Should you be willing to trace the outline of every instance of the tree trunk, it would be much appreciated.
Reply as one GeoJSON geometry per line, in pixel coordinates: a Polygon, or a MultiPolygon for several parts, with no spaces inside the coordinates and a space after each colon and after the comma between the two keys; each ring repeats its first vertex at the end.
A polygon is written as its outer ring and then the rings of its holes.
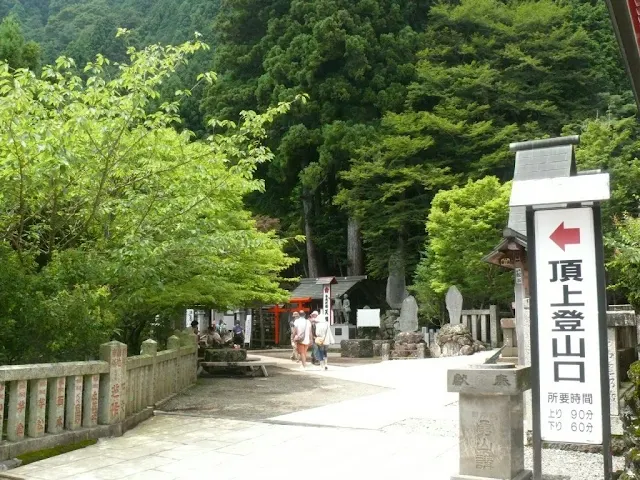
{"type": "Polygon", "coordinates": [[[306,239],[307,258],[308,270],[308,278],[314,278],[318,277],[318,264],[316,248],[313,239],[311,221],[313,208],[312,203],[312,195],[308,189],[304,189],[302,198],[304,217],[304,227],[306,239]]]}
{"type": "Polygon", "coordinates": [[[261,304],[258,309],[259,315],[260,336],[260,340],[261,348],[264,349],[265,347],[265,329],[264,322],[263,309],[261,304]]]}
{"type": "Polygon", "coordinates": [[[408,295],[406,287],[405,267],[404,244],[404,238],[401,232],[398,236],[398,241],[396,251],[392,253],[389,259],[389,268],[386,291],[386,300],[389,306],[394,309],[400,309],[403,301],[408,295]]]}
{"type": "Polygon", "coordinates": [[[359,276],[364,274],[362,244],[362,240],[359,222],[352,217],[349,217],[348,224],[348,239],[347,250],[348,262],[347,275],[352,276],[359,276]]]}

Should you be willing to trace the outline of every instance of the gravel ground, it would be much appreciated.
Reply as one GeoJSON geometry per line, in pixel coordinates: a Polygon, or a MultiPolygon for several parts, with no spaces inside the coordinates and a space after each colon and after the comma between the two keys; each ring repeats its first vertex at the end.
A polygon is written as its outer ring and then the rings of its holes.
{"type": "MultiPolygon", "coordinates": [[[[542,455],[544,480],[603,480],[603,467],[602,456],[598,454],[584,453],[564,450],[544,449],[542,455]]],[[[409,418],[381,429],[389,433],[426,434],[454,438],[458,435],[458,421],[448,419],[431,419],[409,418]]],[[[531,469],[533,452],[532,448],[525,446],[525,468],[531,469]]],[[[624,465],[623,457],[613,457],[614,471],[622,469],[624,465]]]]}
{"type": "MultiPolygon", "coordinates": [[[[602,455],[558,450],[545,449],[542,453],[544,480],[603,480],[603,468],[602,455]]],[[[525,450],[525,468],[532,469],[532,449],[528,447],[525,450]]],[[[614,471],[619,470],[623,468],[624,462],[621,457],[614,457],[614,471]]]]}
{"type": "Polygon", "coordinates": [[[162,411],[190,413],[199,415],[257,421],[302,410],[344,401],[366,395],[372,395],[388,390],[380,387],[327,377],[306,374],[275,367],[269,367],[269,378],[253,377],[222,372],[214,376],[201,376],[195,386],[178,395],[161,407],[162,411]]]}

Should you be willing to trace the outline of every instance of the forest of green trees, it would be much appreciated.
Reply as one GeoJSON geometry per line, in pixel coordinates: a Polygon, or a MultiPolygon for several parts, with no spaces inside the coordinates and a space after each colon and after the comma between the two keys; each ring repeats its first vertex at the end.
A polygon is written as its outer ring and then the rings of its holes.
{"type": "MultiPolygon", "coordinates": [[[[0,257],[16,271],[0,278],[0,336],[45,313],[53,317],[86,300],[84,315],[100,318],[127,341],[138,342],[154,312],[170,312],[186,304],[228,305],[281,299],[283,278],[363,274],[383,282],[391,269],[402,274],[421,304],[424,321],[438,317],[442,297],[452,283],[460,287],[469,308],[510,301],[510,276],[479,261],[499,240],[505,223],[514,156],[507,150],[510,142],[570,134],[583,136],[577,155],[580,169],[602,168],[612,173],[612,199],[605,208],[609,281],[617,294],[640,306],[640,243],[635,232],[640,231],[640,142],[636,108],[604,2],[593,0],[0,0],[0,59],[8,63],[4,76],[21,76],[35,96],[20,97],[25,107],[1,106],[0,124],[24,136],[26,165],[43,161],[40,174],[30,179],[10,148],[0,152],[0,178],[17,182],[12,187],[0,185],[0,202],[21,219],[0,213],[0,257]],[[59,156],[97,158],[94,172],[69,160],[78,174],[89,175],[84,187],[74,181],[75,194],[65,189],[59,156]],[[168,231],[151,228],[144,242],[132,224],[150,225],[146,216],[164,196],[182,200],[153,215],[175,218],[168,231]],[[170,188],[161,166],[181,159],[187,148],[204,155],[187,169],[179,168],[180,185],[170,188]],[[153,122],[160,122],[167,146],[145,145],[156,152],[141,163],[143,145],[135,141],[139,128],[147,129],[141,138],[156,134],[153,122]],[[74,117],[79,124],[93,116],[103,124],[100,146],[68,125],[74,117]],[[63,114],[52,99],[41,99],[46,67],[67,108],[63,114]],[[201,249],[217,258],[188,263],[178,279],[174,270],[187,251],[197,256],[201,249]],[[224,168],[207,161],[207,147],[215,158],[226,155],[234,182],[219,180],[224,168]],[[43,146],[50,135],[68,128],[73,145],[43,146]],[[15,124],[15,114],[47,119],[41,130],[15,124]],[[14,273],[25,282],[20,288],[30,300],[40,295],[40,310],[15,295],[14,273]],[[187,199],[211,194],[208,208],[184,211],[187,199]],[[113,190],[80,193],[93,186],[91,178],[112,178],[113,190]],[[135,120],[116,109],[139,94],[135,120]],[[22,188],[41,188],[30,200],[38,214],[28,215],[22,188]],[[122,231],[105,241],[102,215],[122,231]],[[72,206],[76,201],[90,209],[83,224],[72,206]],[[264,242],[255,257],[240,250],[252,242],[264,242]],[[247,262],[243,267],[227,265],[226,247],[234,252],[233,262],[247,262]],[[58,212],[57,196],[65,196],[66,218],[58,212]],[[195,40],[185,51],[161,48],[195,40]],[[142,72],[159,78],[152,85],[145,82],[142,72]],[[180,248],[167,240],[175,229],[180,248]],[[120,137],[104,134],[104,128],[123,132],[120,137]],[[159,173],[142,182],[144,169],[159,173]],[[225,286],[213,288],[216,279],[230,279],[225,286]],[[35,72],[32,80],[24,78],[23,67],[35,72]],[[113,200],[102,209],[105,191],[113,200]],[[47,117],[41,110],[54,108],[55,115],[47,117]],[[29,251],[30,267],[22,255],[29,251]]],[[[0,95],[17,95],[8,80],[0,95]]],[[[0,352],[12,362],[17,353],[0,352]]],[[[49,355],[65,350],[58,344],[49,355]]]]}

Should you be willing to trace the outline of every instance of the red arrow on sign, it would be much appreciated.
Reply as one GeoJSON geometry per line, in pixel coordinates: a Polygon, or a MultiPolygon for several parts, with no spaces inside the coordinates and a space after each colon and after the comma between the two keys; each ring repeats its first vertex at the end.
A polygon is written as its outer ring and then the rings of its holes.
{"type": "Polygon", "coordinates": [[[563,221],[557,228],[549,237],[554,243],[556,243],[564,252],[566,245],[576,244],[580,244],[580,228],[565,228],[563,221]]]}

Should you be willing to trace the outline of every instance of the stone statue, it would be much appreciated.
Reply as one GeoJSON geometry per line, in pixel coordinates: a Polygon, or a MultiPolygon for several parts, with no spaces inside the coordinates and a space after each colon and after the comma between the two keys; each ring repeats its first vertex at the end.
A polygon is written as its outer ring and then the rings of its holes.
{"type": "Polygon", "coordinates": [[[449,315],[449,323],[452,325],[459,324],[462,308],[463,302],[463,298],[460,292],[456,286],[451,286],[447,292],[446,297],[446,307],[448,311],[449,315]]]}
{"type": "Polygon", "coordinates": [[[341,298],[337,295],[334,300],[333,308],[334,322],[339,324],[342,323],[342,312],[343,306],[341,298]]]}
{"type": "Polygon", "coordinates": [[[348,295],[345,293],[343,296],[343,307],[342,309],[344,317],[344,323],[349,323],[350,321],[350,310],[351,312],[350,304],[350,300],[348,299],[348,295]]]}

